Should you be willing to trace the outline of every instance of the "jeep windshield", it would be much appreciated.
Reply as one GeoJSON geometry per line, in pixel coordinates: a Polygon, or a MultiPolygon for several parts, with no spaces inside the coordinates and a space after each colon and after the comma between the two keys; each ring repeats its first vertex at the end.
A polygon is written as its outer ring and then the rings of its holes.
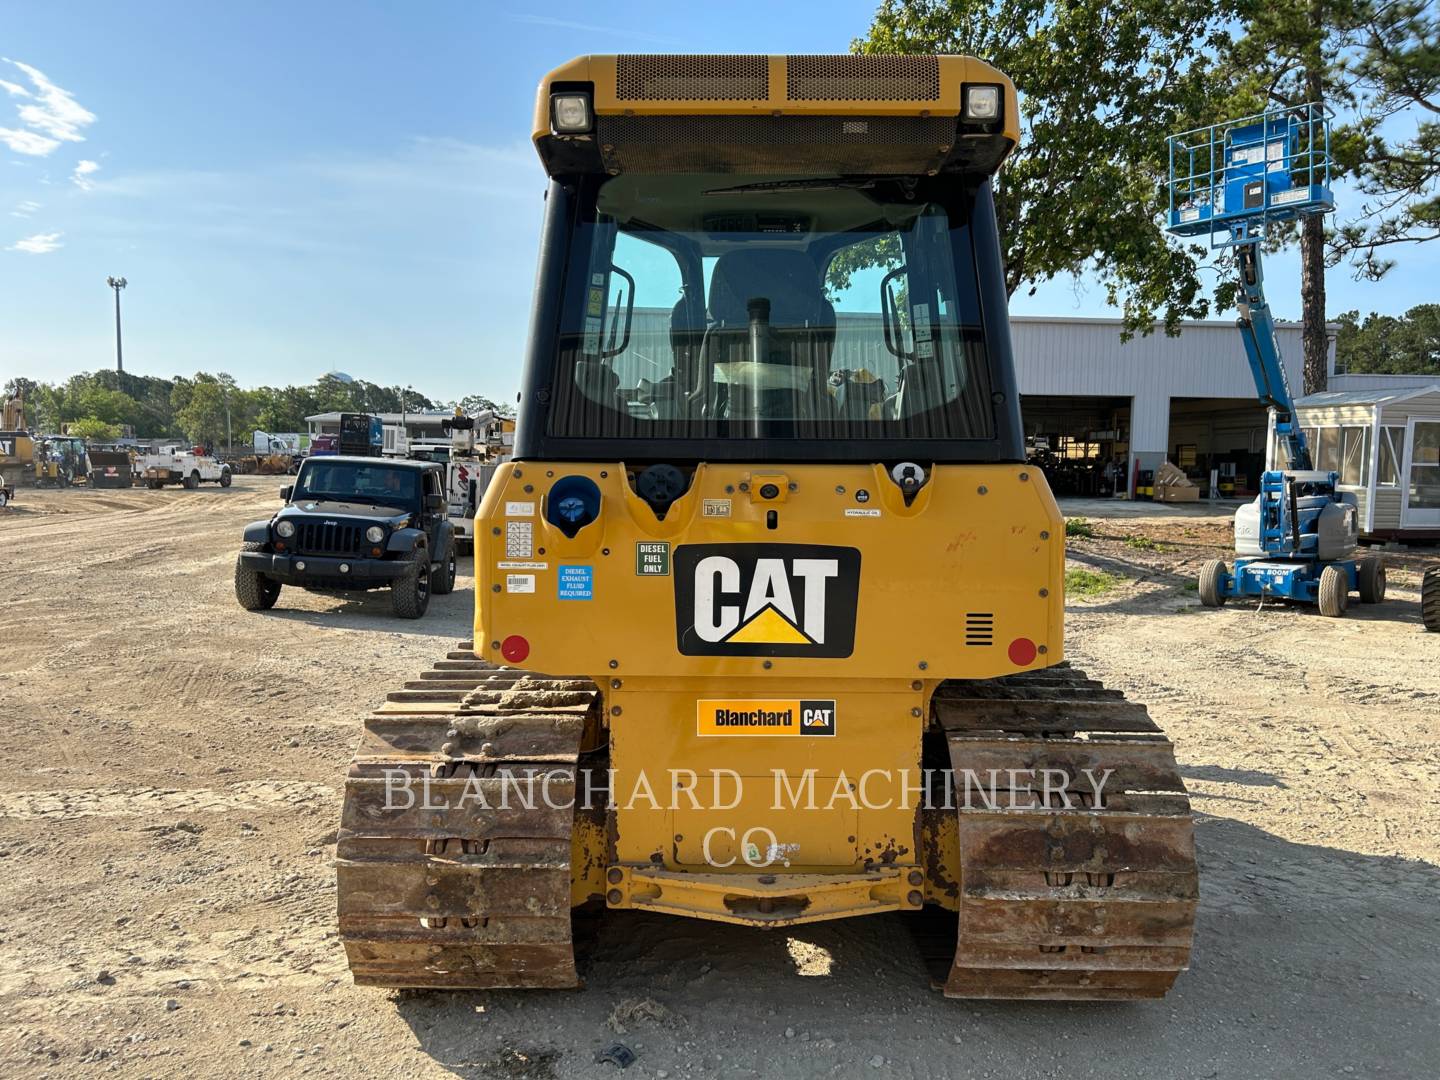
{"type": "Polygon", "coordinates": [[[292,501],[335,501],[386,505],[409,510],[418,502],[421,476],[419,470],[398,468],[381,461],[354,462],[310,459],[302,468],[292,494],[292,501]]]}

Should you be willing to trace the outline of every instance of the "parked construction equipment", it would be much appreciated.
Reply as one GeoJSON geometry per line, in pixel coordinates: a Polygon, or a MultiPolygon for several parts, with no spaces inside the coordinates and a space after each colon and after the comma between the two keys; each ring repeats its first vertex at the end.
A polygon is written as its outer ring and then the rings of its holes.
{"type": "Polygon", "coordinates": [[[89,455],[90,466],[89,481],[90,486],[96,488],[130,488],[133,484],[132,458],[129,452],[121,450],[110,451],[90,450],[89,455]]]}
{"type": "Polygon", "coordinates": [[[196,489],[203,482],[214,482],[227,489],[232,483],[232,473],[229,466],[202,452],[197,448],[192,449],[176,446],[162,448],[143,457],[143,478],[148,488],[154,490],[170,484],[180,484],[189,489],[196,489]]]}
{"type": "Polygon", "coordinates": [[[550,179],[514,458],[488,486],[476,521],[476,637],[403,688],[368,721],[347,784],[338,848],[338,919],[353,975],[362,984],[424,987],[577,986],[572,909],[666,912],[766,929],[883,912],[948,912],[939,978],[948,996],[1087,999],[1160,997],[1188,962],[1198,887],[1190,809],[1171,745],[1143,708],[1063,664],[1064,522],[1039,469],[1026,465],[991,179],[1020,136],[1015,88],[994,67],[965,56],[625,56],[583,57],[549,74],[538,93],[534,141],[550,179]],[[632,335],[635,306],[673,305],[668,335],[632,335]],[[501,792],[541,778],[550,799],[501,808],[501,792]],[[408,785],[428,791],[426,802],[387,798],[408,785]],[[608,779],[616,801],[583,797],[608,779]],[[741,785],[714,797],[713,777],[741,785]]]}
{"type": "Polygon", "coordinates": [[[1240,330],[1260,402],[1272,411],[1275,437],[1284,455],[1284,467],[1264,472],[1258,497],[1236,513],[1234,527],[1236,559],[1233,571],[1221,560],[1209,560],[1200,571],[1199,596],[1206,606],[1217,607],[1234,597],[1282,598],[1317,605],[1323,616],[1343,616],[1352,590],[1367,604],[1385,599],[1385,565],[1378,558],[1352,559],[1358,545],[1358,519],[1354,494],[1337,490],[1338,473],[1315,470],[1295,409],[1264,289],[1262,250],[1266,225],[1333,211],[1329,122],[1322,105],[1309,104],[1276,110],[1171,136],[1168,228],[1174,235],[1208,238],[1212,247],[1233,249],[1240,285],[1240,330]]]}
{"type": "Polygon", "coordinates": [[[0,417],[0,506],[7,505],[15,496],[16,489],[24,484],[33,483],[33,471],[34,449],[33,440],[25,424],[24,405],[23,398],[17,396],[6,401],[3,406],[3,413],[0,417]]]}
{"type": "Polygon", "coordinates": [[[457,552],[466,555],[474,553],[474,521],[482,496],[500,464],[508,460],[512,444],[513,422],[490,411],[473,418],[458,409],[453,417],[442,420],[441,426],[447,437],[443,439],[405,439],[406,455],[414,459],[432,461],[444,465],[448,517],[453,527],[457,552]]]}

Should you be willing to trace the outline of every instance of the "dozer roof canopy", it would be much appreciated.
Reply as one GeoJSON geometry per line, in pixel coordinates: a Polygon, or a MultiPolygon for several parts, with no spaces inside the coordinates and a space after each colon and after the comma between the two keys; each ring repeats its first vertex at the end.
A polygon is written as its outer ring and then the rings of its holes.
{"type": "Polygon", "coordinates": [[[942,172],[993,173],[1018,140],[1018,111],[1013,84],[992,66],[966,56],[866,55],[599,55],[578,58],[550,73],[539,86],[533,138],[549,175],[686,172],[835,175],[931,175],[942,172]]]}

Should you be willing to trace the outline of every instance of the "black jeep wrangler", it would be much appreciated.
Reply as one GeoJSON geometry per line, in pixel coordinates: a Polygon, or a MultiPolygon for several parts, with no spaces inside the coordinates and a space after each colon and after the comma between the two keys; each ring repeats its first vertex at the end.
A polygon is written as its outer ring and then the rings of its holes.
{"type": "Polygon", "coordinates": [[[402,618],[418,618],[426,612],[431,594],[450,594],[457,576],[453,525],[447,520],[442,468],[432,463],[371,457],[323,456],[305,459],[294,484],[280,489],[285,505],[272,519],[248,524],[235,570],[235,589],[240,605],[250,611],[272,609],[284,584],[320,592],[390,589],[393,613],[402,618]]]}

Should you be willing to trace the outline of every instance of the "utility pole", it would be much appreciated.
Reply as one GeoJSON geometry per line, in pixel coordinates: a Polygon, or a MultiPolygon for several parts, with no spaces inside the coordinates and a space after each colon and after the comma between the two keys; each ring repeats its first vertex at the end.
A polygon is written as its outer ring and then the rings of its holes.
{"type": "Polygon", "coordinates": [[[107,284],[114,290],[115,296],[116,357],[117,365],[117,372],[123,372],[123,362],[121,328],[120,293],[127,285],[127,280],[123,277],[116,277],[112,276],[107,278],[107,284]]]}

